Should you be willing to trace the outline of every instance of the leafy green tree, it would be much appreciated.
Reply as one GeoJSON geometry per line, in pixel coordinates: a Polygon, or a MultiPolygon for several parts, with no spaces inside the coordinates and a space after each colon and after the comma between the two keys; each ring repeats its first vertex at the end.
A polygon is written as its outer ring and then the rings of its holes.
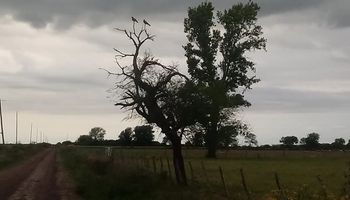
{"type": "Polygon", "coordinates": [[[89,133],[89,136],[95,141],[102,141],[104,138],[104,134],[105,136],[106,132],[103,128],[99,127],[95,127],[91,129],[89,133]]]}
{"type": "Polygon", "coordinates": [[[136,126],[134,129],[133,142],[134,140],[135,145],[145,146],[150,145],[151,145],[154,139],[154,134],[153,127],[150,125],[144,125],[142,126],[136,126]]]}
{"type": "Polygon", "coordinates": [[[300,142],[300,143],[304,145],[308,148],[309,148],[313,149],[318,147],[319,145],[319,139],[320,137],[318,133],[311,133],[307,135],[307,137],[301,139],[300,142]]]}
{"type": "Polygon", "coordinates": [[[93,144],[94,141],[90,135],[80,135],[76,142],[77,144],[82,145],[89,145],[93,144]]]}
{"type": "Polygon", "coordinates": [[[287,146],[292,146],[298,143],[299,141],[297,137],[295,136],[284,136],[286,137],[282,137],[280,140],[281,143],[287,146]]]}
{"type": "Polygon", "coordinates": [[[336,138],[334,142],[333,141],[332,145],[338,148],[340,148],[344,146],[346,142],[345,139],[341,138],[336,138]]]}
{"type": "Polygon", "coordinates": [[[246,134],[244,138],[246,140],[244,141],[248,146],[252,147],[250,146],[257,146],[258,144],[258,142],[256,138],[256,135],[252,133],[247,133],[249,134],[246,134]]]}
{"type": "Polygon", "coordinates": [[[262,27],[256,24],[259,7],[257,4],[250,1],[246,4],[239,3],[226,10],[217,13],[215,18],[214,8],[210,2],[203,3],[196,7],[189,8],[187,17],[184,22],[185,30],[187,34],[188,43],[184,47],[187,59],[188,71],[197,90],[196,97],[201,96],[201,115],[200,122],[206,130],[207,145],[208,149],[207,157],[216,157],[216,150],[219,143],[219,124],[223,118],[227,118],[225,110],[232,109],[234,110],[240,107],[251,105],[244,98],[244,92],[248,89],[255,83],[259,81],[254,75],[255,70],[254,63],[248,59],[246,53],[256,50],[265,49],[266,39],[262,37],[262,27]],[[220,30],[218,24],[222,27],[220,30]]]}
{"type": "Polygon", "coordinates": [[[219,147],[223,147],[227,148],[228,147],[236,146],[238,145],[238,141],[237,139],[238,133],[236,127],[232,126],[226,126],[220,127],[218,132],[219,134],[219,147]]]}
{"type": "Polygon", "coordinates": [[[188,144],[195,146],[200,147],[204,146],[205,140],[204,130],[202,126],[201,125],[197,123],[198,124],[195,124],[186,128],[184,131],[184,135],[186,139],[188,144]]]}
{"type": "Polygon", "coordinates": [[[133,136],[133,131],[131,127],[129,127],[119,133],[119,141],[121,145],[130,146],[132,144],[133,136]]]}

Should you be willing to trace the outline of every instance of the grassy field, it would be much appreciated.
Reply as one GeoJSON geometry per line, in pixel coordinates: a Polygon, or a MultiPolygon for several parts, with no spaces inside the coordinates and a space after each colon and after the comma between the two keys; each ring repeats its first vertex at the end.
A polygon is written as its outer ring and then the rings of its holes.
{"type": "MultiPolygon", "coordinates": [[[[336,151],[319,152],[295,151],[219,151],[219,159],[204,159],[205,150],[197,149],[184,149],[184,154],[190,187],[186,189],[174,187],[174,176],[171,161],[171,149],[147,149],[131,148],[127,149],[113,148],[113,162],[107,167],[106,161],[98,160],[105,157],[105,148],[81,147],[75,147],[65,154],[67,166],[71,165],[71,169],[75,169],[79,162],[85,162],[85,167],[90,166],[90,173],[100,173],[104,170],[103,174],[109,178],[117,175],[123,170],[120,166],[130,169],[136,169],[131,173],[135,175],[143,169],[146,173],[140,174],[141,180],[148,179],[146,183],[133,186],[139,188],[153,186],[155,191],[148,197],[143,195],[142,199],[161,199],[163,192],[155,192],[164,190],[170,193],[177,193],[181,190],[184,199],[220,199],[228,199],[224,196],[229,195],[229,199],[247,199],[247,194],[243,188],[241,170],[242,169],[250,196],[255,199],[279,199],[272,197],[284,194],[291,196],[295,199],[311,199],[311,197],[296,197],[300,195],[314,195],[315,199],[329,198],[333,199],[340,197],[344,188],[346,180],[343,173],[348,173],[350,157],[350,152],[336,151]],[[277,172],[282,191],[278,189],[275,176],[277,172]],[[219,167],[222,167],[226,190],[220,174],[219,167]],[[168,165],[168,159],[170,163],[171,176],[167,175],[169,170],[168,165]],[[189,193],[196,193],[196,196],[189,196],[189,193]],[[113,176],[108,172],[113,171],[113,176]]],[[[88,180],[79,179],[79,171],[73,171],[75,178],[80,184],[80,191],[84,194],[84,187],[91,187],[84,183],[88,180]]],[[[139,178],[121,177],[119,179],[124,181],[124,185],[132,185],[139,178]]],[[[110,192],[119,186],[112,182],[106,183],[104,179],[99,179],[99,184],[104,183],[113,185],[110,192]]],[[[143,191],[139,194],[145,194],[150,191],[143,191]]],[[[99,199],[112,199],[114,198],[103,198],[99,199]]],[[[124,175],[129,173],[123,171],[124,175]]],[[[89,198],[85,199],[97,199],[99,198],[89,198]]],[[[141,199],[138,195],[136,199],[141,199]]]]}
{"type": "Polygon", "coordinates": [[[20,144],[16,145],[0,145],[0,170],[4,168],[12,165],[38,152],[44,148],[44,146],[42,145],[27,145],[20,144]]]}

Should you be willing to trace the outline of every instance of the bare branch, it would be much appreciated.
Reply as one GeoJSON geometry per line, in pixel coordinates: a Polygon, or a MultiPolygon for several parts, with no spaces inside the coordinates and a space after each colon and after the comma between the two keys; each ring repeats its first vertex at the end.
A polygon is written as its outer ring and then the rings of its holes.
{"type": "Polygon", "coordinates": [[[121,51],[115,48],[112,48],[119,54],[115,56],[118,57],[131,57],[135,55],[133,54],[128,54],[121,51]]]}

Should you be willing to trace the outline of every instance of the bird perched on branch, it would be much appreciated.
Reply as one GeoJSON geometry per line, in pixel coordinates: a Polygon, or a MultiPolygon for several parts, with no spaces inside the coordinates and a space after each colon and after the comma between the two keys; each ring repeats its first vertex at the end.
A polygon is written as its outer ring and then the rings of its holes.
{"type": "Polygon", "coordinates": [[[143,23],[146,25],[151,26],[144,18],[143,23]]]}
{"type": "Polygon", "coordinates": [[[131,16],[132,21],[138,23],[138,20],[136,18],[132,17],[131,16]]]}

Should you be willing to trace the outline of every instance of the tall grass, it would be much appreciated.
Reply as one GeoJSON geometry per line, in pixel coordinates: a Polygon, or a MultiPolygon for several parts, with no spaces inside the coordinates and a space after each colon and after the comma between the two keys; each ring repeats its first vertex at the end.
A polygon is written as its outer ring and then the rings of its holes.
{"type": "Polygon", "coordinates": [[[113,199],[134,200],[147,199],[151,200],[164,199],[212,199],[212,196],[207,196],[202,192],[203,188],[195,186],[183,187],[176,185],[165,171],[166,167],[164,165],[162,171],[160,166],[154,174],[150,161],[148,164],[142,160],[133,160],[125,158],[114,159],[106,157],[103,152],[94,151],[88,152],[81,151],[75,148],[61,148],[59,152],[65,167],[72,176],[76,183],[76,191],[83,199],[90,200],[102,200],[113,199]]]}
{"type": "Polygon", "coordinates": [[[20,144],[16,145],[0,145],[0,169],[4,169],[2,168],[8,167],[19,162],[28,158],[32,155],[36,153],[45,148],[46,148],[46,145],[29,145],[20,144]]]}

